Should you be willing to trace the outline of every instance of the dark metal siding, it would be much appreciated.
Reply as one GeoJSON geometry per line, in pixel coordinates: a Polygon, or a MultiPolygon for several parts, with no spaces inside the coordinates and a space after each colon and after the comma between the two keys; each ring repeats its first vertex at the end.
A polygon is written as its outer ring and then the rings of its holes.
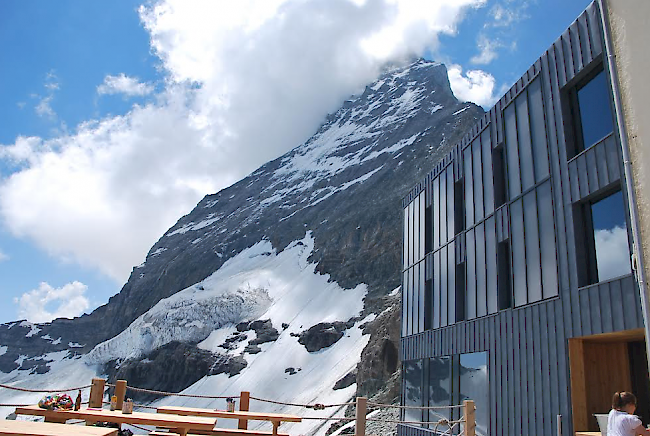
{"type": "MultiPolygon", "coordinates": [[[[488,312],[486,316],[455,323],[450,315],[446,326],[401,338],[401,360],[408,360],[483,351],[488,351],[489,395],[490,406],[489,429],[491,435],[555,435],[556,415],[562,414],[563,434],[572,434],[570,387],[567,338],[639,328],[643,326],[639,295],[635,280],[631,275],[582,288],[578,287],[573,205],[620,184],[621,166],[617,139],[613,134],[573,158],[568,159],[563,114],[563,93],[603,60],[603,48],[598,7],[594,2],[586,10],[473,128],[463,139],[403,201],[405,209],[424,190],[430,205],[432,183],[450,164],[454,175],[447,174],[447,183],[459,180],[466,169],[478,174],[480,167],[463,164],[463,151],[472,147],[485,131],[492,148],[505,143],[503,111],[521,95],[534,80],[539,79],[543,104],[541,108],[523,104],[518,105],[520,119],[538,127],[542,117],[548,151],[557,265],[557,292],[550,298],[545,290],[543,300],[495,313],[487,297],[488,312]]],[[[511,237],[511,224],[514,220],[511,200],[492,214],[498,243],[511,237]]],[[[455,263],[465,262],[467,252],[465,232],[454,238],[455,263]]],[[[427,430],[400,424],[398,434],[408,436],[430,434],[427,430]]],[[[485,208],[468,219],[469,228],[491,213],[485,208]]],[[[465,199],[475,199],[476,183],[465,199]]],[[[482,166],[490,165],[483,153],[482,166]]],[[[544,182],[536,179],[535,191],[544,182]]],[[[436,273],[433,266],[426,277],[436,273]]],[[[525,161],[517,170],[531,164],[525,161]]],[[[479,201],[473,204],[486,206],[479,201]]],[[[467,152],[467,157],[476,153],[467,152]]]]}

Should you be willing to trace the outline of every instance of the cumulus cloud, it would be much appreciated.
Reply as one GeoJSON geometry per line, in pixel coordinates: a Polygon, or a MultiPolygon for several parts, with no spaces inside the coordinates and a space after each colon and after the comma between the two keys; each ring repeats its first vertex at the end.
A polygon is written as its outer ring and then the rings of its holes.
{"type": "Polygon", "coordinates": [[[154,89],[153,85],[149,83],[141,83],[138,78],[126,76],[123,72],[117,76],[109,75],[106,76],[103,83],[97,87],[98,94],[102,95],[123,94],[126,96],[144,96],[152,93],[154,89]]]}
{"type": "Polygon", "coordinates": [[[87,286],[77,281],[75,281],[58,288],[54,288],[46,282],[41,282],[38,288],[25,293],[20,297],[15,298],[14,302],[18,304],[19,318],[27,320],[34,323],[42,323],[49,322],[56,318],[71,318],[83,314],[89,307],[89,301],[84,295],[87,290],[87,286]]]}
{"type": "Polygon", "coordinates": [[[41,98],[35,108],[35,113],[41,117],[55,118],[56,114],[52,108],[51,103],[53,99],[53,95],[49,95],[41,98]]]}
{"type": "Polygon", "coordinates": [[[495,93],[496,80],[491,74],[481,70],[468,70],[465,74],[459,65],[451,65],[448,69],[450,84],[455,96],[462,101],[470,101],[485,107],[489,108],[498,100],[500,93],[495,93]]]}
{"type": "MultiPolygon", "coordinates": [[[[151,244],[201,197],[233,183],[263,163],[278,156],[307,139],[330,111],[377,76],[383,64],[412,58],[437,49],[439,34],[454,34],[467,9],[484,5],[485,0],[245,0],[234,2],[162,0],[139,8],[142,23],[150,34],[152,50],[161,60],[166,84],[151,103],[135,105],[127,114],[88,122],[78,126],[74,132],[51,139],[21,137],[0,152],[19,169],[0,184],[0,214],[13,234],[31,239],[52,254],[99,268],[119,281],[126,279],[132,266],[140,263],[151,244]]],[[[468,90],[485,90],[488,80],[478,82],[466,78],[468,90]]],[[[459,98],[474,99],[466,93],[459,98]]]]}
{"type": "Polygon", "coordinates": [[[58,78],[53,70],[46,74],[44,86],[46,90],[46,96],[35,94],[31,97],[38,99],[38,103],[35,106],[35,111],[38,116],[43,118],[56,119],[57,116],[52,107],[52,103],[55,91],[59,90],[60,86],[58,78]]]}
{"type": "Polygon", "coordinates": [[[10,259],[10,257],[1,250],[0,251],[0,262],[6,261],[10,259]]]}
{"type": "Polygon", "coordinates": [[[622,276],[631,272],[630,255],[627,231],[625,227],[617,226],[610,229],[599,229],[595,231],[596,261],[597,261],[598,275],[600,281],[622,276]]]}
{"type": "Polygon", "coordinates": [[[492,17],[492,21],[488,26],[495,27],[509,27],[525,19],[530,18],[527,11],[530,5],[530,1],[519,1],[515,2],[511,1],[505,1],[507,2],[494,5],[490,11],[490,16],[492,17]]]}

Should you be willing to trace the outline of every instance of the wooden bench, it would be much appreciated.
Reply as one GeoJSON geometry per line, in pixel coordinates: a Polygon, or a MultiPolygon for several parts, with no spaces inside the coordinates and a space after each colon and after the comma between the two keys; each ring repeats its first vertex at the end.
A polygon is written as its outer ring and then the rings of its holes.
{"type": "Polygon", "coordinates": [[[13,436],[17,435],[24,436],[117,436],[118,430],[116,429],[80,426],[55,423],[38,422],[28,421],[18,421],[4,420],[0,422],[0,435],[13,436]]]}
{"type": "MultiPolygon", "coordinates": [[[[216,428],[209,432],[192,433],[188,433],[187,436],[203,436],[207,435],[218,436],[271,436],[274,434],[270,431],[254,430],[232,429],[226,429],[216,428]]],[[[148,436],[179,436],[177,433],[161,432],[154,431],[156,432],[150,432],[148,436]]],[[[289,436],[289,434],[282,433],[278,433],[278,436],[289,436]]]]}

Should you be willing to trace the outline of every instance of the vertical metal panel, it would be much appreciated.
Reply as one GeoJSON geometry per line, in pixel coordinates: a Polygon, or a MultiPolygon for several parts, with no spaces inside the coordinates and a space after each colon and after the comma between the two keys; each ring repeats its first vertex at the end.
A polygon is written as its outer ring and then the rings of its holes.
{"type": "Polygon", "coordinates": [[[598,184],[603,187],[609,185],[609,178],[606,154],[605,143],[601,143],[595,147],[596,157],[597,170],[598,176],[598,184]]]}
{"type": "Polygon", "coordinates": [[[408,222],[408,207],[403,210],[403,268],[401,269],[405,270],[408,266],[408,237],[409,233],[408,222]]]}
{"type": "Polygon", "coordinates": [[[490,129],[488,128],[481,133],[481,144],[483,156],[482,155],[483,167],[483,186],[484,198],[485,216],[488,216],[494,212],[494,186],[493,175],[492,152],[492,146],[491,142],[490,129]]]}
{"type": "Polygon", "coordinates": [[[447,277],[448,313],[447,319],[449,324],[456,323],[455,310],[456,306],[455,293],[455,244],[452,240],[447,247],[447,257],[446,261],[447,269],[447,277]]]}
{"type": "Polygon", "coordinates": [[[401,327],[401,335],[406,337],[407,333],[407,325],[408,315],[407,311],[408,305],[407,293],[408,281],[408,274],[406,271],[402,273],[402,309],[401,311],[402,315],[401,322],[402,320],[401,327]]]}
{"type": "Polygon", "coordinates": [[[418,265],[420,266],[419,270],[418,281],[419,279],[418,288],[418,306],[419,328],[418,332],[423,332],[425,324],[425,306],[424,302],[425,290],[425,262],[423,261],[418,265]]]}
{"type": "Polygon", "coordinates": [[[609,285],[607,283],[598,287],[601,315],[601,322],[603,334],[604,333],[612,332],[614,328],[612,320],[613,313],[612,312],[612,307],[613,303],[611,299],[611,294],[609,285]]]}
{"type": "Polygon", "coordinates": [[[440,251],[438,251],[433,254],[433,272],[434,270],[433,279],[433,297],[432,302],[433,310],[432,327],[435,329],[441,327],[440,320],[440,313],[443,308],[441,301],[441,297],[440,276],[439,272],[440,270],[440,251]]]}
{"type": "MultiPolygon", "coordinates": [[[[439,259],[439,267],[438,272],[440,287],[440,294],[441,298],[440,305],[440,326],[448,326],[448,315],[449,309],[448,294],[447,273],[448,269],[447,264],[447,247],[445,246],[440,250],[439,259]]],[[[438,263],[436,263],[437,267],[438,263]]]]}
{"type": "Polygon", "coordinates": [[[465,216],[466,220],[465,224],[465,228],[471,227],[474,223],[474,201],[473,190],[472,159],[471,147],[467,147],[463,152],[464,177],[465,199],[465,216]]]}
{"type": "Polygon", "coordinates": [[[560,69],[556,60],[556,44],[548,52],[548,79],[544,83],[545,92],[550,98],[548,119],[553,120],[554,128],[549,130],[555,139],[551,141],[550,153],[553,164],[554,186],[553,191],[555,195],[554,202],[557,208],[558,232],[558,243],[560,248],[558,253],[561,289],[569,289],[571,283],[577,282],[577,276],[575,276],[575,251],[572,244],[566,241],[573,241],[573,235],[571,209],[565,207],[564,199],[570,198],[570,181],[562,163],[566,157],[565,139],[563,127],[562,108],[559,86],[560,80],[560,69]]]}
{"type": "Polygon", "coordinates": [[[522,434],[522,372],[521,369],[523,364],[525,368],[525,356],[522,360],[521,345],[521,330],[519,323],[520,319],[518,314],[522,311],[512,311],[513,351],[514,359],[512,383],[514,384],[514,400],[513,414],[514,428],[512,433],[517,435],[522,434]]]}
{"type": "Polygon", "coordinates": [[[447,190],[446,194],[447,206],[446,210],[447,214],[445,218],[447,222],[447,241],[451,241],[455,235],[454,208],[454,180],[453,165],[451,165],[446,169],[447,190]]]}
{"type": "Polygon", "coordinates": [[[589,194],[593,193],[599,190],[600,186],[598,178],[598,167],[596,163],[596,151],[593,147],[586,151],[586,155],[585,157],[588,175],[589,194]]]}
{"type": "Polygon", "coordinates": [[[540,261],[540,242],[538,226],[538,214],[536,197],[536,193],[533,191],[523,197],[524,220],[525,238],[526,270],[528,290],[527,301],[529,303],[542,300],[541,266],[540,261]]]}
{"type": "Polygon", "coordinates": [[[485,240],[485,232],[484,225],[483,223],[476,226],[475,231],[475,241],[476,247],[475,251],[476,289],[477,298],[476,309],[476,316],[481,317],[487,315],[487,294],[486,271],[485,240]]]}
{"type": "Polygon", "coordinates": [[[497,418],[498,414],[495,406],[497,403],[497,398],[500,398],[500,378],[501,370],[500,363],[498,359],[497,336],[497,317],[491,317],[488,321],[488,356],[489,360],[488,369],[488,378],[490,385],[489,393],[490,395],[490,403],[491,409],[489,415],[489,425],[488,430],[489,434],[497,434],[497,418]]]}
{"type": "Polygon", "coordinates": [[[590,311],[590,304],[589,300],[588,289],[587,289],[577,293],[579,304],[578,308],[579,308],[580,319],[581,335],[592,335],[592,324],[591,326],[592,317],[590,311]]]}
{"type": "Polygon", "coordinates": [[[482,159],[482,152],[480,140],[478,136],[471,144],[473,168],[472,182],[474,186],[473,190],[474,194],[474,223],[478,222],[484,218],[484,208],[483,204],[484,196],[483,192],[482,159]]]}
{"type": "Polygon", "coordinates": [[[575,69],[571,41],[570,31],[568,28],[562,35],[560,39],[561,43],[562,50],[563,60],[565,66],[566,76],[566,82],[570,81],[575,75],[575,69]]]}
{"type": "Polygon", "coordinates": [[[436,208],[439,209],[440,233],[440,245],[445,244],[448,240],[447,225],[448,221],[447,212],[447,197],[447,181],[446,172],[442,172],[436,180],[439,180],[439,201],[436,208]]]}
{"type": "Polygon", "coordinates": [[[477,306],[476,271],[475,242],[475,233],[474,229],[470,229],[465,233],[466,241],[466,269],[465,267],[466,275],[466,319],[474,319],[477,315],[477,306]]]}
{"type": "Polygon", "coordinates": [[[600,24],[600,18],[598,15],[598,8],[597,4],[595,4],[586,10],[586,15],[588,20],[589,26],[589,30],[591,45],[591,50],[593,59],[602,53],[602,34],[600,24]]]}
{"type": "Polygon", "coordinates": [[[589,311],[590,309],[591,316],[590,323],[591,321],[592,332],[599,333],[603,331],[602,326],[602,309],[601,311],[602,306],[600,301],[599,288],[598,286],[594,286],[590,288],[589,287],[587,296],[590,306],[589,311]]]}
{"type": "Polygon", "coordinates": [[[537,192],[539,227],[539,234],[542,274],[542,294],[543,298],[549,298],[558,295],[558,273],[555,222],[554,205],[552,201],[551,181],[547,181],[538,188],[537,192]]]}
{"type": "Polygon", "coordinates": [[[524,415],[524,424],[529,424],[523,428],[528,435],[538,434],[536,430],[537,416],[539,409],[543,408],[543,404],[537,404],[537,398],[541,398],[541,396],[536,398],[536,392],[538,391],[541,380],[535,378],[536,368],[538,364],[539,358],[535,358],[536,347],[537,343],[533,340],[533,332],[537,329],[535,323],[535,318],[534,314],[536,306],[527,308],[524,317],[525,326],[524,330],[525,338],[524,348],[526,352],[526,378],[527,404],[523,407],[524,415]]]}
{"type": "Polygon", "coordinates": [[[525,252],[523,204],[522,200],[520,199],[511,204],[511,219],[510,223],[512,228],[511,242],[512,252],[512,268],[514,295],[514,306],[517,307],[527,304],[526,263],[525,252]]]}
{"type": "MultiPolygon", "coordinates": [[[[535,331],[535,342],[537,343],[536,354],[538,362],[537,369],[539,371],[536,377],[536,398],[543,398],[545,394],[551,392],[551,379],[557,379],[553,377],[553,363],[549,357],[549,348],[555,345],[555,341],[550,344],[549,331],[550,329],[547,314],[549,304],[543,304],[538,306],[538,327],[535,331]]],[[[543,401],[541,405],[543,422],[537,426],[536,434],[540,435],[547,434],[552,434],[552,409],[550,401],[543,401]]]]}
{"type": "Polygon", "coordinates": [[[446,219],[440,216],[440,199],[439,178],[434,178],[432,185],[433,209],[432,213],[433,215],[433,250],[437,250],[440,246],[440,221],[446,219]]]}
{"type": "Polygon", "coordinates": [[[408,245],[409,249],[408,250],[408,266],[412,265],[414,260],[413,259],[413,215],[414,211],[413,204],[411,201],[408,206],[408,241],[409,239],[408,245]]]}
{"type": "Polygon", "coordinates": [[[611,135],[605,140],[605,144],[607,151],[607,158],[609,170],[609,175],[610,181],[618,180],[621,178],[620,171],[621,160],[620,159],[618,149],[616,145],[616,142],[611,135]]]}
{"type": "Polygon", "coordinates": [[[550,174],[548,145],[544,110],[544,104],[541,85],[541,80],[539,75],[528,87],[530,123],[535,172],[535,181],[540,182],[550,174]]]}
{"type": "Polygon", "coordinates": [[[487,220],[486,219],[485,228],[486,251],[485,254],[486,263],[487,301],[487,307],[488,313],[492,314],[497,313],[498,309],[497,280],[497,249],[495,221],[495,217],[493,216],[487,220]]]}
{"type": "Polygon", "coordinates": [[[564,59],[564,53],[562,40],[558,39],[550,50],[552,55],[552,58],[555,64],[555,68],[557,73],[557,82],[560,88],[566,84],[567,80],[567,71],[564,59]]]}
{"type": "Polygon", "coordinates": [[[640,320],[640,300],[637,288],[634,283],[632,276],[630,276],[619,281],[622,288],[624,312],[626,315],[625,324],[625,328],[628,329],[638,328],[644,326],[640,320]]]}
{"type": "Polygon", "coordinates": [[[517,129],[515,109],[515,105],[510,105],[504,110],[505,136],[505,148],[507,164],[508,183],[509,193],[509,198],[515,198],[521,193],[521,189],[519,157],[517,138],[517,129]]]}
{"type": "Polygon", "coordinates": [[[419,259],[423,259],[425,256],[425,246],[426,228],[425,224],[426,196],[426,191],[422,191],[419,197],[420,201],[419,213],[420,211],[419,224],[419,259]]]}
{"type": "Polygon", "coordinates": [[[419,262],[420,258],[420,209],[420,204],[419,199],[417,196],[413,201],[413,226],[412,230],[413,238],[413,263],[419,262]]]}
{"type": "Polygon", "coordinates": [[[525,191],[535,185],[534,172],[533,155],[532,151],[531,134],[527,96],[527,91],[523,91],[516,99],[515,102],[517,125],[517,132],[519,155],[519,169],[521,177],[521,190],[525,191]]]}
{"type": "Polygon", "coordinates": [[[589,26],[587,16],[585,12],[578,17],[578,26],[580,33],[580,38],[582,49],[583,64],[588,65],[593,59],[591,48],[592,44],[589,31],[589,26]]]}
{"type": "Polygon", "coordinates": [[[587,172],[586,160],[584,154],[576,158],[578,171],[578,180],[580,196],[579,199],[589,195],[588,177],[587,172]]]}
{"type": "Polygon", "coordinates": [[[572,55],[575,71],[576,74],[583,69],[584,65],[582,51],[581,47],[580,32],[578,22],[574,21],[570,27],[570,38],[572,55]]]}

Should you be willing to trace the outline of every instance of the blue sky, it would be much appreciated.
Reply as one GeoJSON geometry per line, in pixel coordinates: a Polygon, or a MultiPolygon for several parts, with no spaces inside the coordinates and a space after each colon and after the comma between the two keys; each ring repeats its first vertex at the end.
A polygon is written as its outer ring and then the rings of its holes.
{"type": "Polygon", "coordinates": [[[338,0],[302,2],[279,0],[204,3],[170,0],[142,4],[137,1],[101,2],[16,0],[0,2],[0,180],[0,291],[6,303],[0,309],[0,323],[26,317],[38,323],[56,316],[71,316],[92,310],[120,290],[133,266],[142,262],[150,246],[203,196],[221,189],[309,137],[327,113],[337,108],[341,101],[377,76],[382,63],[416,55],[445,62],[453,73],[452,84],[459,98],[472,99],[488,108],[560,34],[590,2],[579,0],[564,1],[458,0],[443,7],[436,1],[338,0]]]}

